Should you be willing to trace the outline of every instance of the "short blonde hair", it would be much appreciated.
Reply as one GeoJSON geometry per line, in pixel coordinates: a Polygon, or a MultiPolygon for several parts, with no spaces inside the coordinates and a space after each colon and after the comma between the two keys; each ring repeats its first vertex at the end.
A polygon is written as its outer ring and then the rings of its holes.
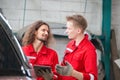
{"type": "Polygon", "coordinates": [[[87,22],[85,18],[81,15],[71,15],[73,16],[68,16],[66,17],[67,21],[73,21],[74,25],[78,26],[83,29],[84,32],[87,27],[87,22]]]}

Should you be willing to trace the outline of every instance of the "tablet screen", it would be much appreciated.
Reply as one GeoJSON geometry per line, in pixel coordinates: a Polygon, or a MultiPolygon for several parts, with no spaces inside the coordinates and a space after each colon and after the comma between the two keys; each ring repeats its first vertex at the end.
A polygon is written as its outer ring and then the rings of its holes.
{"type": "Polygon", "coordinates": [[[38,72],[41,70],[42,70],[46,72],[47,69],[51,74],[51,67],[50,66],[38,65],[34,65],[34,67],[33,65],[36,76],[40,76],[42,75],[38,72]]]}

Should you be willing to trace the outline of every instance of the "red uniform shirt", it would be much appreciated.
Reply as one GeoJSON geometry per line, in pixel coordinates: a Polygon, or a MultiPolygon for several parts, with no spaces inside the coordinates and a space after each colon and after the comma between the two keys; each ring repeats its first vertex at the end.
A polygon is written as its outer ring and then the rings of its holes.
{"type": "MultiPolygon", "coordinates": [[[[69,42],[66,48],[64,59],[62,63],[62,65],[66,65],[64,64],[65,62],[66,61],[70,62],[74,69],[78,71],[83,73],[83,80],[97,80],[97,62],[95,48],[92,43],[88,40],[88,36],[86,35],[85,37],[78,46],[75,46],[75,41],[73,40],[69,42]],[[89,79],[93,77],[94,77],[94,79],[89,79]],[[92,77],[91,75],[92,73],[92,77]]],[[[76,78],[69,76],[64,76],[63,75],[62,80],[77,80],[76,78]]]]}
{"type": "MultiPolygon", "coordinates": [[[[55,67],[56,64],[58,64],[58,58],[57,53],[53,50],[49,48],[48,48],[45,46],[44,45],[41,49],[37,54],[35,51],[32,44],[22,47],[23,50],[26,55],[30,57],[34,57],[30,59],[29,58],[29,62],[33,65],[37,64],[38,65],[42,65],[51,66],[53,73],[56,74],[55,67]]],[[[43,80],[45,80],[40,77],[36,80],[43,80]]]]}

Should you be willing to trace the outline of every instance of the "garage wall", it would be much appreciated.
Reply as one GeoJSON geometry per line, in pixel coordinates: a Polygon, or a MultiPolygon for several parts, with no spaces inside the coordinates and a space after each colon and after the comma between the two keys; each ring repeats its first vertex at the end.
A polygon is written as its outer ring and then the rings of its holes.
{"type": "Polygon", "coordinates": [[[68,38],[63,36],[59,37],[55,36],[55,40],[56,40],[54,45],[51,47],[55,50],[56,50],[59,56],[59,61],[61,62],[63,59],[64,53],[66,46],[67,42],[68,44],[69,39],[68,38]]]}
{"type": "MultiPolygon", "coordinates": [[[[50,22],[61,23],[65,24],[65,16],[77,13],[84,15],[87,18],[89,27],[88,30],[89,30],[93,33],[100,35],[101,33],[101,21],[102,17],[101,16],[102,0],[0,0],[0,8],[1,8],[3,13],[8,20],[14,31],[16,31],[20,29],[34,21],[39,19],[50,22]]],[[[120,34],[120,30],[119,26],[120,26],[119,22],[120,17],[119,13],[120,13],[119,7],[120,9],[120,0],[112,0],[112,28],[116,29],[115,30],[117,43],[118,52],[120,55],[120,40],[119,36],[120,34]]]]}
{"type": "Polygon", "coordinates": [[[120,34],[120,9],[119,11],[120,7],[120,0],[112,0],[112,23],[111,24],[113,29],[115,29],[116,38],[117,42],[117,45],[119,57],[120,57],[120,36],[119,38],[120,34]]]}
{"type": "Polygon", "coordinates": [[[101,18],[102,8],[102,0],[0,0],[0,9],[1,7],[4,14],[9,21],[14,31],[16,31],[21,28],[27,25],[36,20],[40,19],[48,22],[63,23],[65,24],[66,19],[64,18],[68,15],[75,14],[79,14],[83,15],[87,18],[89,27],[88,28],[91,32],[96,34],[99,35],[101,34],[101,24],[102,16],[101,18]]]}

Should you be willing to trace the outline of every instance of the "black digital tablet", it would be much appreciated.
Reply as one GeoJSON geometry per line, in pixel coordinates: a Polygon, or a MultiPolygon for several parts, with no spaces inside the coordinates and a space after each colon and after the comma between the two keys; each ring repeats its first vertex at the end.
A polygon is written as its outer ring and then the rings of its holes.
{"type": "Polygon", "coordinates": [[[42,75],[38,72],[42,70],[46,72],[47,69],[51,74],[51,67],[49,66],[39,65],[35,65],[33,66],[36,76],[40,76],[42,75]]]}

